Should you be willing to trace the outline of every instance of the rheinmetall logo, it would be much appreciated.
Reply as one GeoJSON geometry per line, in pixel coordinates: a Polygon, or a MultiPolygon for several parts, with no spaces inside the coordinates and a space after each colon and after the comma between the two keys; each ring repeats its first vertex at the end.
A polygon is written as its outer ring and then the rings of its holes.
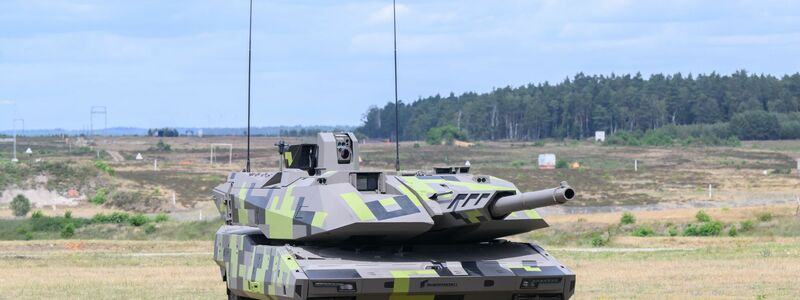
{"type": "Polygon", "coordinates": [[[431,287],[457,287],[458,285],[457,283],[451,282],[433,283],[429,283],[429,280],[422,280],[420,284],[420,288],[431,287]]]}

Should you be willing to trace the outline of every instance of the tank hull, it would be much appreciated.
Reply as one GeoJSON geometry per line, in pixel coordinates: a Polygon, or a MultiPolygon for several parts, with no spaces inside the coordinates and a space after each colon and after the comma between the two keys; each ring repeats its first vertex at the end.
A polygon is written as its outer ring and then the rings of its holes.
{"type": "Polygon", "coordinates": [[[419,244],[409,245],[354,245],[350,244],[298,245],[267,239],[257,227],[224,225],[216,234],[214,257],[230,292],[237,296],[258,299],[303,299],[382,300],[411,299],[419,300],[526,299],[569,299],[574,291],[576,275],[539,246],[526,243],[507,242],[502,240],[480,243],[419,244]]]}

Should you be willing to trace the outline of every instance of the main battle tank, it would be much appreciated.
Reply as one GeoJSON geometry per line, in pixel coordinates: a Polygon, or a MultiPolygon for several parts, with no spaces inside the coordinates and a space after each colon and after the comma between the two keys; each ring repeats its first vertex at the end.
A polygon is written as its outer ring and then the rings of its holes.
{"type": "Polygon", "coordinates": [[[278,146],[282,158],[281,171],[273,173],[231,173],[226,182],[213,190],[213,198],[225,223],[215,235],[214,258],[226,283],[230,299],[280,299],[383,300],[389,299],[442,300],[503,299],[570,299],[575,289],[575,274],[538,245],[506,241],[499,238],[548,227],[535,208],[566,203],[575,197],[575,192],[565,181],[555,188],[522,193],[512,183],[496,177],[470,174],[469,167],[442,167],[429,172],[380,172],[359,170],[357,138],[351,133],[320,133],[314,143],[287,146],[281,142],[278,146]]]}

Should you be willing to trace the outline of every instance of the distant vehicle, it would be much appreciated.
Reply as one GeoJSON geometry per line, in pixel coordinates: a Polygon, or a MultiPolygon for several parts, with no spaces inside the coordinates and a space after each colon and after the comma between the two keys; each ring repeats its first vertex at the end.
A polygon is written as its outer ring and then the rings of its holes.
{"type": "Polygon", "coordinates": [[[271,173],[231,173],[226,182],[213,189],[213,199],[225,223],[215,235],[214,259],[226,284],[229,299],[327,299],[347,300],[386,299],[515,299],[568,299],[575,293],[575,274],[538,245],[507,241],[499,238],[548,227],[535,208],[566,203],[575,198],[575,191],[565,182],[554,188],[532,192],[522,193],[510,182],[491,176],[469,174],[470,166],[436,168],[432,171],[398,172],[360,171],[358,143],[353,133],[319,133],[316,142],[289,146],[280,141],[277,148],[282,158],[282,171],[271,173]]]}

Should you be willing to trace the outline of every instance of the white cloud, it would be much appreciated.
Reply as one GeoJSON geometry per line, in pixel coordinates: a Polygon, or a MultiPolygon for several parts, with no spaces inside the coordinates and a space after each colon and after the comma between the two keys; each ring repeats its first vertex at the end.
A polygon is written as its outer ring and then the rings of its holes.
{"type": "Polygon", "coordinates": [[[15,103],[14,101],[8,100],[0,100],[0,105],[14,105],[15,103]]]}

